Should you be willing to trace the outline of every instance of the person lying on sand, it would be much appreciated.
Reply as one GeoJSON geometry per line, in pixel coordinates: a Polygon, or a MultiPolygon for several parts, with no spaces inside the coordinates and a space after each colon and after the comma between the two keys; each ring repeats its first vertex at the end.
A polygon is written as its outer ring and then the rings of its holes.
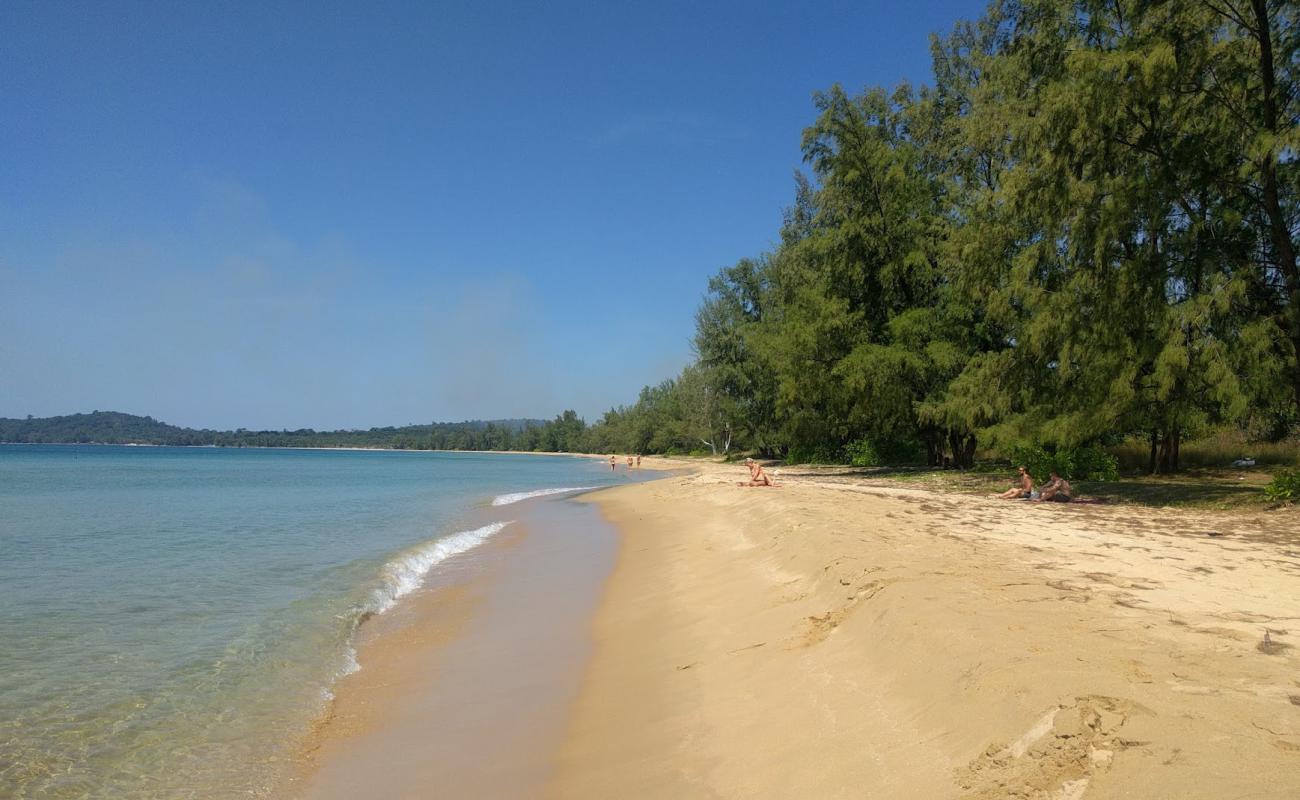
{"type": "Polygon", "coordinates": [[[1023,465],[1018,468],[1018,476],[1017,483],[1012,488],[1005,492],[996,496],[1001,499],[1019,499],[1029,497],[1033,490],[1033,481],[1027,470],[1023,465]]]}
{"type": "Polygon", "coordinates": [[[764,472],[762,466],[760,465],[751,458],[746,458],[746,464],[750,473],[750,481],[738,483],[741,486],[774,486],[769,477],[764,472]]]}
{"type": "Polygon", "coordinates": [[[1039,502],[1045,501],[1068,502],[1072,501],[1072,491],[1070,483],[1053,470],[1050,474],[1050,479],[1042,488],[1040,496],[1035,500],[1039,502]]]}

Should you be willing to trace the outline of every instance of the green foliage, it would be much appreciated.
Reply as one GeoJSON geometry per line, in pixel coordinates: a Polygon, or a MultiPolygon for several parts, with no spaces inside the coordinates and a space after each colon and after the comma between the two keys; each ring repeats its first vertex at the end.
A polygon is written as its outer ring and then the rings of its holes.
{"type": "Polygon", "coordinates": [[[1119,479],[1118,459],[1097,444],[1074,450],[1071,456],[1073,464],[1073,474],[1084,480],[1095,481],[1111,481],[1119,479]]]}
{"type": "Polygon", "coordinates": [[[1050,452],[1039,445],[1014,447],[1011,451],[1011,459],[1014,465],[1024,465],[1035,480],[1039,482],[1046,481],[1053,470],[1068,480],[1108,481],[1119,479],[1118,459],[1097,445],[1075,448],[1059,448],[1050,452]]]}
{"type": "Polygon", "coordinates": [[[885,461],[873,443],[868,438],[862,438],[848,444],[845,448],[845,455],[849,464],[860,467],[871,467],[886,466],[885,461]]]}
{"type": "Polygon", "coordinates": [[[789,449],[785,461],[789,464],[841,464],[845,462],[845,455],[843,449],[825,445],[811,447],[793,447],[789,449]]]}
{"type": "Polygon", "coordinates": [[[1269,501],[1276,503],[1288,503],[1300,500],[1300,469],[1286,469],[1275,473],[1271,481],[1264,489],[1265,494],[1269,501]]]}
{"type": "Polygon", "coordinates": [[[864,437],[849,443],[844,449],[845,460],[853,466],[866,467],[891,467],[923,463],[923,455],[917,443],[903,440],[891,439],[872,440],[864,437]]]}
{"type": "Polygon", "coordinates": [[[1251,419],[1280,431],[1300,401],[1296,351],[1300,346],[1299,280],[1291,232],[1273,222],[1297,217],[1298,173],[1279,153],[1297,144],[1296,19],[1284,6],[1266,6],[1249,27],[1210,6],[1190,4],[1109,5],[1051,0],[1030,4],[1001,0],[976,24],[965,24],[934,44],[934,87],[871,88],[855,97],[836,86],[816,95],[818,117],[803,135],[804,154],[815,180],[801,177],[776,250],[720,273],[699,316],[696,341],[704,365],[742,364],[764,378],[745,388],[746,403],[763,410],[762,442],[745,430],[742,445],[786,452],[792,460],[887,461],[877,444],[889,435],[925,443],[928,463],[970,465],[977,439],[998,449],[1022,441],[1040,442],[1053,453],[1090,461],[1071,468],[1083,474],[1113,475],[1114,465],[1077,448],[1138,433],[1158,441],[1157,470],[1177,470],[1182,439],[1213,426],[1251,419]],[[1249,57],[1265,35],[1277,54],[1270,66],[1249,57]],[[1260,70],[1281,87],[1265,107],[1260,70]]]}

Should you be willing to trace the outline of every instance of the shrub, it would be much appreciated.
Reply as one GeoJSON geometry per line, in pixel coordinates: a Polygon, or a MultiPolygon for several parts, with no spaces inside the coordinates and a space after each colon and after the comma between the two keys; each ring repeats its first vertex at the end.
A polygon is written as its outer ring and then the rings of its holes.
{"type": "Polygon", "coordinates": [[[884,465],[883,459],[877,449],[869,439],[863,438],[846,445],[845,452],[846,458],[849,464],[860,467],[875,467],[884,465]]]}
{"type": "Polygon", "coordinates": [[[848,444],[844,449],[844,458],[847,463],[860,467],[888,467],[915,464],[924,461],[924,454],[919,442],[902,439],[872,439],[865,437],[848,444]]]}
{"type": "Polygon", "coordinates": [[[1276,473],[1270,482],[1264,489],[1266,497],[1274,503],[1294,502],[1300,500],[1300,470],[1294,469],[1285,469],[1276,473]]]}
{"type": "Polygon", "coordinates": [[[819,445],[815,447],[792,446],[787,453],[785,460],[787,464],[835,464],[844,463],[844,454],[841,449],[825,445],[819,445]]]}
{"type": "Polygon", "coordinates": [[[1034,480],[1045,481],[1053,470],[1068,480],[1084,480],[1097,481],[1114,480],[1118,478],[1118,459],[1097,445],[1078,448],[1060,448],[1053,452],[1049,452],[1040,446],[1018,446],[1011,451],[1012,462],[1025,465],[1034,480]]]}
{"type": "Polygon", "coordinates": [[[1073,455],[1073,474],[1066,478],[1094,481],[1110,481],[1119,479],[1118,459],[1097,444],[1071,451],[1073,455]]]}
{"type": "Polygon", "coordinates": [[[1039,446],[1022,446],[1013,447],[1010,454],[1013,465],[1024,465],[1031,476],[1038,481],[1045,480],[1053,470],[1060,472],[1063,468],[1054,454],[1049,453],[1039,446]]]}

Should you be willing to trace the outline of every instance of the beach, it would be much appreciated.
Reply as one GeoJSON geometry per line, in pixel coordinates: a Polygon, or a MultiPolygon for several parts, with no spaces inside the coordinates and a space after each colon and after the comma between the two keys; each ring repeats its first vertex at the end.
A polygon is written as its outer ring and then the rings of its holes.
{"type": "Polygon", "coordinates": [[[423,586],[387,615],[366,621],[356,643],[360,670],[338,682],[329,711],[304,742],[295,795],[312,800],[342,800],[359,797],[534,797],[550,778],[556,751],[590,656],[589,623],[617,554],[617,534],[594,507],[559,499],[548,489],[529,497],[480,511],[485,517],[506,515],[513,520],[500,535],[432,572],[423,586]]]}
{"type": "MultiPolygon", "coordinates": [[[[525,682],[500,670],[451,674],[437,663],[464,659],[475,649],[512,663],[536,660],[530,645],[467,646],[462,630],[522,630],[507,614],[482,616],[482,598],[514,589],[469,589],[445,603],[426,592],[389,621],[399,631],[361,645],[361,672],[338,685],[338,705],[353,719],[316,744],[308,775],[334,774],[307,796],[334,796],[320,787],[380,786],[384,797],[420,797],[436,779],[453,796],[596,798],[768,797],[1291,798],[1300,790],[1300,659],[1292,645],[1300,612],[1300,549],[1290,513],[1234,515],[1141,508],[1013,503],[820,474],[780,475],[778,488],[741,488],[738,467],[692,462],[691,472],[548,503],[586,504],[618,529],[607,582],[593,560],[581,581],[532,569],[539,597],[568,597],[569,613],[522,624],[546,629],[541,672],[525,682]],[[446,699],[469,691],[486,699],[458,706],[461,717],[411,713],[411,708],[451,708],[446,699]],[[512,716],[517,698],[546,697],[545,710],[512,716]],[[482,731],[513,730],[500,741],[465,731],[476,716],[482,731]],[[585,600],[562,588],[579,584],[599,590],[585,600]],[[387,684],[402,701],[374,700],[387,684]],[[427,641],[408,647],[417,630],[427,641]]],[[[522,528],[491,544],[509,559],[533,532],[522,528]]],[[[683,466],[667,460],[646,459],[646,467],[683,466]]]]}
{"type": "Polygon", "coordinates": [[[804,477],[770,489],[736,487],[738,469],[711,467],[692,476],[609,490],[589,497],[623,532],[621,556],[593,628],[595,649],[548,794],[552,797],[796,797],[1291,798],[1300,793],[1300,661],[1292,645],[1300,612],[1300,544],[1291,513],[1234,516],[1129,507],[1041,506],[804,477]]]}

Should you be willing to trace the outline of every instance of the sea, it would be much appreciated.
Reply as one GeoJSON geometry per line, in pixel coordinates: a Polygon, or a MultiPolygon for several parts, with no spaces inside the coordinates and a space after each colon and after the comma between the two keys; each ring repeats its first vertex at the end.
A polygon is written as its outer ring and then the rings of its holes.
{"type": "Polygon", "coordinates": [[[302,737],[327,709],[335,680],[358,669],[352,638],[365,619],[389,610],[451,560],[473,558],[474,549],[511,525],[520,503],[629,481],[629,470],[596,460],[562,456],[393,451],[185,448],[82,445],[0,445],[0,798],[143,798],[271,798],[294,766],[302,737]]]}

